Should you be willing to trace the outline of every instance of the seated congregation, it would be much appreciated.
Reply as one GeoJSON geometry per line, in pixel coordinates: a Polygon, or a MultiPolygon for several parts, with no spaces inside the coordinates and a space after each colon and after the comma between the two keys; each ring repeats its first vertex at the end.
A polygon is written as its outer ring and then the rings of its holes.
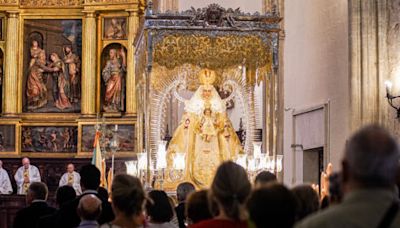
{"type": "Polygon", "coordinates": [[[161,190],[145,190],[138,178],[124,174],[117,175],[113,180],[110,195],[99,189],[100,179],[100,171],[93,165],[86,165],[80,169],[82,195],[77,196],[74,188],[67,185],[58,188],[56,195],[57,209],[51,207],[46,203],[48,190],[44,183],[38,182],[30,184],[26,197],[29,206],[19,211],[12,227],[81,227],[124,228],[132,227],[159,228],[189,227],[194,228],[269,228],[341,227],[400,227],[399,198],[399,191],[396,185],[399,171],[399,148],[395,139],[383,128],[376,126],[367,126],[356,133],[350,138],[346,146],[340,173],[330,176],[329,195],[321,200],[317,192],[311,186],[305,185],[297,186],[291,189],[278,182],[273,173],[261,172],[255,179],[255,183],[251,183],[245,170],[239,165],[230,161],[222,163],[217,170],[210,188],[198,190],[189,182],[182,183],[177,187],[176,198],[161,190]]]}

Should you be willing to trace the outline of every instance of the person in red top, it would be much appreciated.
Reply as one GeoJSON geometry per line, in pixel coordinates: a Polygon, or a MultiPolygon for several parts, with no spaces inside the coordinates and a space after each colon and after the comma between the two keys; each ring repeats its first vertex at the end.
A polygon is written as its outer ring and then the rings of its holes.
{"type": "Polygon", "coordinates": [[[245,207],[249,195],[251,191],[251,185],[248,179],[246,171],[242,167],[231,161],[228,161],[221,164],[217,170],[209,192],[209,200],[216,202],[218,215],[212,219],[206,220],[190,226],[190,228],[250,228],[245,207]]]}

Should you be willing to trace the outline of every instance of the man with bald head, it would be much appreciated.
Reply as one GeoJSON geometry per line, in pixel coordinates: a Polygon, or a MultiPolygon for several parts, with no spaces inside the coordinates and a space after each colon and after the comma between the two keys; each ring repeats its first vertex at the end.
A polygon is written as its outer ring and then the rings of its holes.
{"type": "Polygon", "coordinates": [[[2,168],[3,163],[0,159],[0,195],[7,195],[12,193],[13,191],[9,177],[7,171],[2,168]]]}
{"type": "Polygon", "coordinates": [[[64,173],[59,182],[59,186],[62,187],[60,186],[68,185],[73,187],[76,193],[76,195],[80,195],[82,192],[80,184],[80,178],[81,180],[80,174],[75,171],[75,168],[73,164],[71,163],[70,162],[67,166],[67,171],[68,172],[64,173]]]}
{"type": "Polygon", "coordinates": [[[82,196],[80,200],[78,205],[77,212],[81,220],[80,224],[79,224],[78,228],[97,228],[99,225],[97,221],[101,213],[102,207],[102,202],[96,195],[92,194],[85,194],[87,195],[82,196]]]}
{"type": "Polygon", "coordinates": [[[15,180],[17,184],[17,194],[19,194],[26,195],[30,184],[33,182],[41,182],[41,180],[40,173],[38,168],[30,164],[30,162],[29,158],[25,157],[23,158],[22,159],[22,165],[17,171],[14,176],[15,180]]]}

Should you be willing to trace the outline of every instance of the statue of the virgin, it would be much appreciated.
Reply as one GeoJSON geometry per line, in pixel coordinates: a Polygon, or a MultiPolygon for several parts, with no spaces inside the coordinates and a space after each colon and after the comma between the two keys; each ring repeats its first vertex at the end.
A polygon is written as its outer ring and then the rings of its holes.
{"type": "Polygon", "coordinates": [[[193,183],[199,188],[208,187],[211,182],[217,167],[223,161],[232,159],[233,160],[242,149],[239,139],[226,112],[225,102],[219,95],[213,84],[216,78],[215,72],[211,70],[205,69],[201,71],[200,80],[201,84],[194,94],[191,99],[185,102],[185,109],[180,123],[174,133],[169,145],[167,155],[168,165],[168,169],[172,169],[173,158],[173,154],[177,152],[186,152],[186,170],[184,179],[193,183]]]}

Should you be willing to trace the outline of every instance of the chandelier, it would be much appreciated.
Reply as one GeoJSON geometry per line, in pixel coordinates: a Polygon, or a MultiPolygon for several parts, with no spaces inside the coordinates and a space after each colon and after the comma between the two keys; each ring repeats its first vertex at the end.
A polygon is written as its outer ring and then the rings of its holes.
{"type": "Polygon", "coordinates": [[[167,141],[160,140],[157,147],[156,160],[154,167],[151,162],[148,162],[147,154],[146,152],[138,153],[137,156],[137,160],[126,161],[125,163],[127,170],[127,174],[138,177],[144,184],[148,186],[147,179],[147,174],[150,174],[150,180],[153,180],[152,186],[154,189],[154,182],[158,182],[161,189],[163,189],[163,185],[166,178],[168,178],[173,181],[178,181],[183,180],[186,166],[186,152],[177,152],[172,155],[172,167],[168,167],[167,160],[167,141]],[[150,164],[149,170],[148,168],[148,164],[150,164]]]}
{"type": "Polygon", "coordinates": [[[262,143],[260,142],[253,142],[253,146],[254,150],[252,155],[243,154],[239,154],[235,162],[246,170],[250,179],[253,180],[257,174],[263,171],[268,171],[272,173],[278,173],[282,172],[283,165],[282,163],[283,159],[283,155],[279,155],[271,156],[266,153],[262,153],[261,149],[262,143]]]}

